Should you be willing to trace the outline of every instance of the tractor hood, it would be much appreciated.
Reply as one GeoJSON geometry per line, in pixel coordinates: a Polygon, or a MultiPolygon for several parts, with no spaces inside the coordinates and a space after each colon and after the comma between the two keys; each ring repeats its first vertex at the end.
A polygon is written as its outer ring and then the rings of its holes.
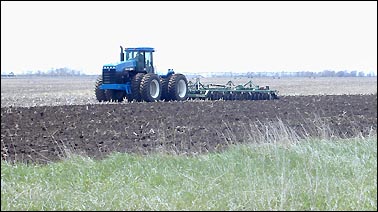
{"type": "Polygon", "coordinates": [[[116,69],[116,72],[130,71],[135,70],[136,64],[136,60],[132,59],[133,60],[129,60],[112,64],[107,64],[102,67],[105,69],[110,69],[108,68],[116,69]]]}

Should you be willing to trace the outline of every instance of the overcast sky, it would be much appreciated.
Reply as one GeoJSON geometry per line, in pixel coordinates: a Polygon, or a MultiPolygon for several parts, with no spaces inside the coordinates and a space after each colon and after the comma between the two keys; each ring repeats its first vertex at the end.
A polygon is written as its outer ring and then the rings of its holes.
{"type": "Polygon", "coordinates": [[[15,2],[1,1],[1,71],[8,73],[12,71],[16,73],[65,67],[72,68],[88,74],[100,74],[103,64],[119,61],[120,45],[127,47],[138,47],[143,46],[155,48],[154,62],[159,73],[165,73],[169,67],[178,72],[211,72],[288,71],[356,70],[377,73],[377,1],[363,2],[235,2],[203,2],[199,1],[157,2],[78,2],[74,1],[64,2],[57,1],[49,2],[15,2]]]}

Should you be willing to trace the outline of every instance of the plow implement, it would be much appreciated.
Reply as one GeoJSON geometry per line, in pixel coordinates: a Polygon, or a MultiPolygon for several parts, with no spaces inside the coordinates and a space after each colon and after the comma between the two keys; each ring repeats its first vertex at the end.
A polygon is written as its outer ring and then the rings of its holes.
{"type": "Polygon", "coordinates": [[[232,81],[228,81],[225,85],[217,84],[209,84],[205,85],[201,83],[199,79],[196,79],[196,82],[194,83],[190,81],[188,84],[188,99],[224,100],[271,100],[278,99],[278,90],[270,90],[269,86],[261,87],[252,83],[252,80],[244,84],[239,85],[235,85],[232,81]]]}

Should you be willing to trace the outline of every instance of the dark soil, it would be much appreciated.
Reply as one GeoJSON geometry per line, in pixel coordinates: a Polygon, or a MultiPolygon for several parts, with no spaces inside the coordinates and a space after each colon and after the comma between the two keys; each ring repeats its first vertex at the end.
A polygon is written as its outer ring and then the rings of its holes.
{"type": "Polygon", "coordinates": [[[118,104],[83,105],[71,106],[47,106],[26,108],[22,107],[16,108],[9,107],[1,108],[1,149],[2,159],[12,162],[16,161],[28,163],[43,163],[56,161],[64,158],[68,151],[99,159],[114,151],[143,154],[154,152],[164,152],[182,154],[196,154],[223,150],[231,144],[247,142],[255,142],[262,138],[269,139],[294,135],[299,138],[308,136],[333,137],[352,137],[358,135],[366,136],[377,131],[377,95],[325,95],[323,96],[284,96],[277,100],[243,101],[197,101],[175,102],[155,102],[151,103],[141,102],[118,104]]]}

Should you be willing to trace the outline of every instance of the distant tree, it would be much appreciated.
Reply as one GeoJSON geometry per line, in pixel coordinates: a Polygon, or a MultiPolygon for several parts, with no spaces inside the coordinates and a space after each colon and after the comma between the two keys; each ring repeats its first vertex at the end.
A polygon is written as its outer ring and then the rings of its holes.
{"type": "Polygon", "coordinates": [[[321,74],[322,77],[334,77],[336,75],[335,72],[336,71],[324,70],[321,74]]]}
{"type": "Polygon", "coordinates": [[[339,77],[344,77],[345,75],[345,71],[338,71],[337,73],[336,71],[336,76],[339,77]]]}

